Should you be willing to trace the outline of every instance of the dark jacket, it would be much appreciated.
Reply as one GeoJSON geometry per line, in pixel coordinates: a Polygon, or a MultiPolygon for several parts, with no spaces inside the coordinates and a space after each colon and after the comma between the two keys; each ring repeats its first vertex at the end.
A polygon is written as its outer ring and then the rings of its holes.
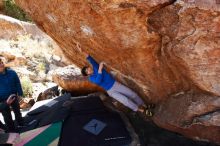
{"type": "Polygon", "coordinates": [[[15,94],[22,97],[23,93],[20,81],[16,72],[10,69],[6,69],[5,73],[0,73],[0,101],[3,101],[7,99],[11,94],[15,94]]]}

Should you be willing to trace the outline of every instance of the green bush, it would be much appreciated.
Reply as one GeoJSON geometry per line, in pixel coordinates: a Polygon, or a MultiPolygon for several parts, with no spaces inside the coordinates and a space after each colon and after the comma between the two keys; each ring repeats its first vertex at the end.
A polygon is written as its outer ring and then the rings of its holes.
{"type": "Polygon", "coordinates": [[[45,63],[41,62],[37,65],[37,71],[41,72],[45,72],[46,70],[46,68],[45,63]]]}
{"type": "Polygon", "coordinates": [[[33,93],[33,86],[31,80],[27,77],[22,77],[21,79],[21,83],[24,95],[24,97],[28,97],[32,95],[33,93]]]}
{"type": "Polygon", "coordinates": [[[20,8],[17,6],[14,0],[3,0],[4,8],[4,10],[6,14],[7,15],[20,20],[25,21],[31,21],[30,17],[20,8]]]}

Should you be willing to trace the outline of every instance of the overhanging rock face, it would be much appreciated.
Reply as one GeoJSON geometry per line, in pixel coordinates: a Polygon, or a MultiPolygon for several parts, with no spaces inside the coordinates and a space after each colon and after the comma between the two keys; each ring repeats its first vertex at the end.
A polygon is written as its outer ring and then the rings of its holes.
{"type": "Polygon", "coordinates": [[[118,72],[117,77],[118,79],[136,91],[147,101],[158,103],[158,109],[154,120],[162,127],[173,130],[195,139],[207,140],[220,143],[220,127],[215,121],[219,121],[220,117],[219,107],[220,81],[220,43],[219,39],[220,35],[220,5],[218,0],[179,0],[173,4],[173,0],[150,0],[146,1],[130,0],[108,0],[104,1],[94,0],[61,0],[24,0],[16,0],[17,4],[23,8],[29,14],[39,27],[52,37],[62,48],[66,56],[79,66],[83,66],[85,61],[81,54],[76,50],[76,43],[80,43],[84,51],[90,54],[99,61],[105,61],[111,69],[118,72]],[[167,117],[159,115],[164,114],[160,109],[169,111],[167,117]],[[197,108],[198,104],[213,108],[197,108]],[[203,118],[202,122],[197,118],[205,115],[210,118],[203,118]],[[211,129],[215,135],[209,134],[208,129],[211,129]],[[189,109],[188,115],[184,115],[186,109],[189,109]],[[185,108],[179,108],[178,105],[185,105],[185,108]],[[195,129],[200,130],[197,133],[193,132],[195,129]],[[207,99],[213,102],[206,103],[207,99]],[[178,108],[178,114],[174,112],[178,108]]]}
{"type": "Polygon", "coordinates": [[[84,49],[84,51],[90,54],[99,61],[103,60],[111,67],[119,72],[124,76],[134,80],[137,84],[137,87],[140,92],[151,97],[153,101],[158,101],[168,94],[176,91],[178,87],[172,78],[170,69],[160,61],[158,52],[161,47],[161,37],[156,33],[152,33],[148,31],[148,27],[146,23],[149,14],[153,11],[172,1],[170,0],[153,0],[142,2],[135,1],[127,2],[123,0],[117,1],[86,1],[82,0],[64,1],[55,1],[51,0],[47,1],[39,0],[27,0],[25,1],[16,1],[19,5],[29,13],[38,26],[58,42],[67,56],[77,65],[82,66],[85,62],[85,60],[75,47],[76,43],[79,42],[84,49]],[[170,86],[169,90],[165,89],[170,86]]]}

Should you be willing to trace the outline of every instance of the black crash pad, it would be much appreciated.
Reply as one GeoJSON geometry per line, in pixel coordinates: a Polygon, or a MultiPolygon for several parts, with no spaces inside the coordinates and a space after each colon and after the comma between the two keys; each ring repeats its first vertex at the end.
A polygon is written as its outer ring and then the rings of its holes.
{"type": "Polygon", "coordinates": [[[47,125],[53,123],[57,122],[62,121],[69,115],[70,108],[68,107],[64,107],[62,106],[65,101],[70,100],[71,95],[69,94],[67,94],[56,98],[45,105],[43,105],[32,111],[28,113],[27,114],[24,118],[24,120],[26,127],[22,127],[24,128],[20,129],[20,132],[24,132],[30,130],[47,125]]]}
{"type": "Polygon", "coordinates": [[[125,146],[131,144],[131,138],[129,134],[123,121],[118,113],[107,110],[103,104],[99,97],[90,97],[88,98],[83,98],[75,99],[72,105],[71,111],[69,115],[65,120],[63,124],[59,144],[59,146],[125,146]]]}

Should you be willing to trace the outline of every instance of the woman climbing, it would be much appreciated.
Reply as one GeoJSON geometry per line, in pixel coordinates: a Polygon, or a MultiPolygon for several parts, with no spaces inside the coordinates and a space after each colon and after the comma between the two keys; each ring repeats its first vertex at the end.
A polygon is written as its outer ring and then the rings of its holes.
{"type": "MultiPolygon", "coordinates": [[[[107,91],[108,95],[112,97],[127,107],[131,109],[136,112],[140,112],[146,114],[146,116],[153,116],[151,109],[153,106],[154,105],[150,105],[146,106],[141,98],[133,91],[129,88],[123,85],[114,79],[113,76],[104,69],[104,65],[107,65],[103,62],[99,63],[99,64],[89,55],[84,53],[84,55],[89,63],[92,65],[92,68],[88,66],[83,67],[81,71],[84,76],[88,76],[89,81],[101,87],[107,91]]],[[[82,53],[82,50],[78,43],[77,45],[77,49],[82,53]]]]}

